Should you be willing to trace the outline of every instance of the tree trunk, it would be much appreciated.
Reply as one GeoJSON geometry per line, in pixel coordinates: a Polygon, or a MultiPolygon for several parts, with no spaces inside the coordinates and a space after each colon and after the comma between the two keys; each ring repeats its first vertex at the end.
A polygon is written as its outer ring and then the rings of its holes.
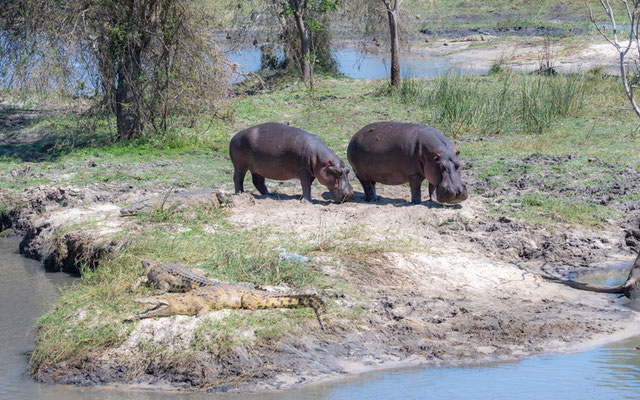
{"type": "Polygon", "coordinates": [[[388,13],[391,43],[391,85],[398,88],[401,84],[401,79],[399,57],[399,48],[398,29],[397,10],[395,11],[387,10],[388,13]]]}
{"type": "Polygon", "coordinates": [[[113,63],[113,55],[104,45],[100,47],[100,51],[96,57],[98,60],[98,70],[102,95],[102,105],[110,114],[115,114],[116,110],[116,72],[113,63]]]}
{"type": "Polygon", "coordinates": [[[137,38],[131,38],[125,48],[125,50],[120,59],[117,71],[118,75],[118,85],[116,91],[116,108],[117,130],[119,139],[130,140],[136,138],[141,134],[143,126],[138,93],[138,84],[141,71],[140,67],[141,47],[137,42],[137,38]]]}
{"type": "Polygon", "coordinates": [[[305,25],[300,11],[294,12],[294,16],[296,24],[300,38],[301,52],[301,70],[303,82],[306,84],[311,81],[311,74],[312,76],[310,57],[310,43],[309,38],[308,31],[305,25]]]}

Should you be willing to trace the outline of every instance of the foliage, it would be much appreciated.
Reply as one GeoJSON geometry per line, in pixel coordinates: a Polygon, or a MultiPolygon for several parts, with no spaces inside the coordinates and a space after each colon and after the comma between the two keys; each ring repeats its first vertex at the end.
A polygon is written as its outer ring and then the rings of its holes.
{"type": "Polygon", "coordinates": [[[98,95],[100,109],[117,116],[118,139],[132,139],[140,136],[145,128],[151,127],[156,131],[166,130],[171,113],[211,112],[217,105],[218,100],[225,95],[227,76],[222,66],[219,52],[206,29],[209,17],[213,10],[206,2],[198,0],[129,0],[125,1],[107,0],[96,2],[77,0],[62,2],[53,1],[17,0],[6,4],[0,12],[0,69],[2,73],[0,84],[5,87],[45,90],[57,89],[78,96],[98,95]]]}

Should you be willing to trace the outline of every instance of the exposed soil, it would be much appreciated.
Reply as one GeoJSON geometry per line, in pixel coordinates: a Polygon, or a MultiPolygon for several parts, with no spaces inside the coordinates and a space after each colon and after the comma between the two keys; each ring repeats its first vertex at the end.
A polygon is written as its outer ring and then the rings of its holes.
{"type": "MultiPolygon", "coordinates": [[[[445,59],[458,68],[475,71],[479,73],[486,73],[494,65],[515,70],[521,72],[530,72],[538,70],[542,62],[548,62],[557,72],[568,73],[587,72],[595,68],[602,68],[607,74],[620,75],[619,56],[617,50],[603,39],[582,44],[572,44],[569,39],[562,37],[552,40],[547,50],[544,38],[536,35],[524,41],[498,40],[499,36],[481,29],[479,33],[472,30],[462,31],[458,34],[453,34],[449,37],[427,36],[421,39],[422,43],[416,41],[412,43],[410,51],[404,54],[408,57],[429,59],[445,59]]],[[[637,49],[632,48],[627,55],[627,60],[638,60],[637,49]]]]}
{"type": "MultiPolygon", "coordinates": [[[[534,273],[541,271],[566,274],[577,269],[632,261],[638,234],[640,209],[635,202],[618,201],[640,181],[639,171],[628,169],[612,182],[601,182],[600,191],[578,190],[577,182],[565,182],[565,194],[599,202],[624,211],[627,217],[622,226],[611,223],[592,229],[551,230],[488,212],[487,200],[504,202],[530,191],[554,190],[548,186],[549,164],[567,162],[567,158],[532,156],[519,161],[521,165],[541,167],[540,173],[518,174],[496,186],[478,178],[474,168],[464,171],[472,197],[460,206],[446,207],[430,202],[410,206],[408,186],[380,186],[380,202],[366,203],[356,183],[356,201],[336,205],[324,188],[316,184],[313,188],[314,204],[300,203],[298,182],[268,183],[275,195],[268,197],[247,193],[235,196],[229,221],[240,226],[268,225],[276,230],[299,235],[315,245],[311,263],[329,278],[349,281],[351,290],[324,290],[323,296],[335,299],[339,310],[361,310],[357,316],[329,315],[332,331],[323,334],[311,322],[300,337],[289,337],[276,343],[258,341],[249,328],[247,344],[236,346],[223,357],[200,352],[191,362],[172,363],[173,358],[165,355],[148,364],[135,365],[135,360],[148,359],[148,352],[137,344],[143,339],[169,348],[174,356],[187,349],[202,318],[178,316],[140,322],[128,340],[118,347],[87,356],[80,365],[59,365],[37,376],[40,381],[87,385],[125,382],[137,387],[192,388],[228,391],[251,391],[288,387],[372,369],[406,365],[440,366],[464,362],[519,358],[535,354],[563,352],[633,333],[640,321],[638,314],[622,306],[626,299],[577,291],[538,279],[534,273]],[[359,260],[350,260],[348,249],[338,263],[323,256],[321,247],[341,235],[347,240],[352,233],[356,241],[385,245],[359,260]]],[[[95,260],[127,242],[114,239],[121,230],[136,230],[135,220],[119,217],[119,207],[143,197],[141,192],[124,186],[95,200],[96,186],[89,189],[38,188],[21,196],[22,209],[12,214],[4,213],[17,231],[26,232],[23,249],[27,255],[48,261],[51,269],[68,269],[70,261],[88,253],[77,245],[96,247],[88,255],[95,260]],[[96,225],[73,230],[62,236],[53,235],[58,229],[86,221],[100,221],[96,225]]],[[[228,309],[202,317],[214,320],[229,314],[228,309]]],[[[600,162],[600,168],[615,168],[600,162]]]]}

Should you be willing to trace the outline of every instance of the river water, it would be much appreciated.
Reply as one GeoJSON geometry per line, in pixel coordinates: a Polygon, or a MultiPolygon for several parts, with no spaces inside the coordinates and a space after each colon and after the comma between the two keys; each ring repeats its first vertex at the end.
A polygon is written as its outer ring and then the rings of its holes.
{"type": "MultiPolygon", "coordinates": [[[[354,48],[346,47],[334,48],[332,53],[338,65],[338,71],[348,77],[366,79],[381,79],[390,77],[390,59],[388,51],[368,52],[363,53],[354,48]]],[[[421,78],[429,78],[453,73],[460,74],[482,74],[487,72],[486,68],[482,69],[469,64],[456,64],[450,58],[444,57],[423,56],[417,53],[406,52],[401,55],[400,60],[401,72],[404,77],[421,78]]],[[[258,46],[246,45],[227,53],[227,59],[231,62],[239,64],[241,73],[255,72],[261,68],[261,52],[258,46]]],[[[232,82],[237,82],[245,78],[239,77],[232,77],[232,82]]]]}
{"type": "MultiPolygon", "coordinates": [[[[60,273],[46,273],[38,262],[21,257],[17,252],[18,243],[16,239],[0,238],[0,335],[2,345],[0,349],[0,400],[30,399],[39,400],[113,399],[168,400],[178,397],[193,400],[235,399],[264,400],[322,399],[506,399],[510,400],[527,399],[617,399],[640,399],[640,336],[575,354],[536,357],[521,361],[477,364],[462,367],[433,369],[415,368],[378,371],[329,383],[309,385],[300,389],[246,395],[237,395],[222,393],[198,393],[182,394],[141,391],[127,391],[114,388],[79,388],[60,385],[45,385],[36,383],[26,374],[29,351],[32,347],[31,327],[40,315],[53,304],[59,294],[61,285],[71,285],[77,278],[60,273]]],[[[613,284],[626,274],[622,271],[617,274],[606,274],[601,279],[613,284]]]]}

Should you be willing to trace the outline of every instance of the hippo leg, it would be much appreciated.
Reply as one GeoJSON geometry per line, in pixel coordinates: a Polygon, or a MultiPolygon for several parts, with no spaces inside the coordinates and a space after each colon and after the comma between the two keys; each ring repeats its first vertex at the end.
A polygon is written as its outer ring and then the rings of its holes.
{"type": "Polygon", "coordinates": [[[269,192],[265,184],[265,177],[261,175],[252,172],[252,181],[254,185],[262,195],[269,195],[269,192]]]}
{"type": "Polygon", "coordinates": [[[411,203],[416,204],[421,204],[421,190],[422,182],[424,181],[424,177],[420,175],[412,175],[409,177],[409,181],[411,193],[411,203]]]}
{"type": "Polygon", "coordinates": [[[359,178],[358,178],[364,190],[365,194],[365,199],[367,202],[376,201],[375,182],[363,180],[359,178]]]}
{"type": "Polygon", "coordinates": [[[437,201],[435,189],[436,189],[436,185],[429,183],[429,200],[432,201],[437,201]]]}
{"type": "Polygon", "coordinates": [[[311,184],[315,178],[311,176],[307,170],[301,170],[299,173],[299,178],[301,183],[303,194],[303,201],[312,202],[311,197],[311,184]]]}
{"type": "Polygon", "coordinates": [[[234,181],[235,193],[237,194],[243,192],[244,192],[243,182],[247,171],[246,169],[235,168],[234,171],[234,175],[233,179],[234,181]]]}

